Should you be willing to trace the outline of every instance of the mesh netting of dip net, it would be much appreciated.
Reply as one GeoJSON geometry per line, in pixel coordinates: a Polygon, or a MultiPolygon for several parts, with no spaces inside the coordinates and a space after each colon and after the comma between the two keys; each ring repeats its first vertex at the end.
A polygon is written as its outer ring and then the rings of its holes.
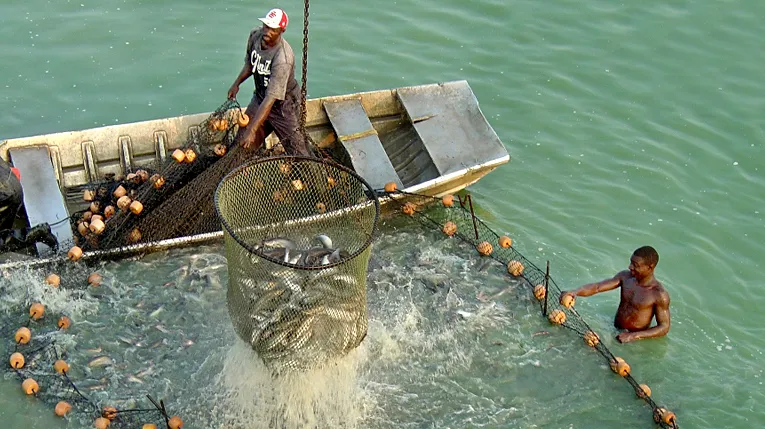
{"type": "Polygon", "coordinates": [[[637,396],[642,399],[651,407],[653,419],[661,428],[679,428],[676,415],[665,407],[658,405],[651,396],[652,392],[647,385],[638,383],[631,373],[632,369],[625,360],[614,355],[600,340],[598,335],[575,309],[575,300],[570,295],[562,296],[562,291],[549,274],[549,262],[546,271],[540,269],[515,249],[511,237],[497,234],[475,215],[472,204],[472,199],[469,194],[462,197],[449,195],[439,198],[398,191],[393,187],[386,190],[385,194],[400,214],[411,216],[427,228],[437,230],[448,236],[468,244],[482,257],[491,258],[505,266],[509,275],[525,287],[539,302],[541,313],[552,325],[567,328],[581,338],[584,347],[589,347],[598,352],[608,363],[612,371],[626,380],[634,390],[637,396]]]}
{"type": "Polygon", "coordinates": [[[216,208],[223,225],[229,276],[227,299],[229,313],[238,336],[251,346],[269,369],[275,374],[290,370],[306,370],[343,356],[361,343],[367,333],[366,276],[372,240],[376,230],[380,209],[375,192],[363,179],[350,170],[337,164],[313,158],[293,157],[276,157],[256,160],[239,167],[222,180],[215,194],[216,208]]]}

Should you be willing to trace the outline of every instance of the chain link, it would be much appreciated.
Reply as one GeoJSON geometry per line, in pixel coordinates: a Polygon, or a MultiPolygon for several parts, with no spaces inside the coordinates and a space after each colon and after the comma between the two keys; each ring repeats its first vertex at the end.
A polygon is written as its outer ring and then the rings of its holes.
{"type": "Polygon", "coordinates": [[[306,103],[307,95],[307,67],[308,45],[309,7],[309,0],[304,0],[304,15],[303,38],[302,70],[301,102],[301,107],[300,130],[305,143],[309,147],[310,138],[309,138],[306,127],[307,107],[306,103]]]}

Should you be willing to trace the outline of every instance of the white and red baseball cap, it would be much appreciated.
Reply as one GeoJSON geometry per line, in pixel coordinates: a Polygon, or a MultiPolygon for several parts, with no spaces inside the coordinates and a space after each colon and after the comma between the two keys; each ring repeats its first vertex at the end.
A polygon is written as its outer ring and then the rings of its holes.
{"type": "Polygon", "coordinates": [[[282,9],[276,8],[271,10],[270,10],[264,18],[257,18],[267,26],[274,29],[279,28],[285,31],[288,24],[288,16],[282,9]]]}

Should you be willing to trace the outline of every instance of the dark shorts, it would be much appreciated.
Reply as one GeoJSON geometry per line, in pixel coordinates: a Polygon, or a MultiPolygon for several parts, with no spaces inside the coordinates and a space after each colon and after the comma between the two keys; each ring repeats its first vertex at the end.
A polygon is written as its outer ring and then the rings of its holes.
{"type": "MultiPolygon", "coordinates": [[[[295,155],[312,156],[300,131],[299,126],[300,122],[299,118],[300,112],[299,102],[292,96],[288,94],[285,100],[275,102],[263,126],[263,133],[259,133],[257,138],[263,140],[254,142],[257,148],[264,143],[265,138],[273,132],[277,135],[287,155],[295,155]]],[[[252,119],[255,115],[261,101],[255,92],[246,110],[246,114],[252,119]]]]}

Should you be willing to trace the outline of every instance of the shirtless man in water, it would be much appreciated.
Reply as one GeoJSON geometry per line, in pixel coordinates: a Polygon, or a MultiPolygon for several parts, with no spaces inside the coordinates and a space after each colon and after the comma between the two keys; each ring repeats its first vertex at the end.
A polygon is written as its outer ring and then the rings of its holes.
{"type": "Polygon", "coordinates": [[[636,250],[631,257],[628,270],[620,272],[613,277],[599,282],[587,284],[573,291],[562,291],[561,297],[567,294],[584,297],[612,290],[621,286],[621,298],[614,322],[615,328],[628,330],[619,334],[616,338],[621,344],[636,340],[660,337],[666,335],[670,328],[670,299],[669,295],[660,282],[655,279],[654,270],[658,262],[659,256],[655,249],[649,246],[645,246],[636,250]],[[650,327],[654,315],[657,321],[657,326],[650,327]]]}

